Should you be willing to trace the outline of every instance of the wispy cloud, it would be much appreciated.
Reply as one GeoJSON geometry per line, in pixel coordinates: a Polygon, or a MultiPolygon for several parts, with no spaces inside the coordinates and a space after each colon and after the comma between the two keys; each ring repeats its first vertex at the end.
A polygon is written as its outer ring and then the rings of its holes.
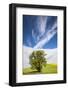
{"type": "Polygon", "coordinates": [[[36,36],[33,28],[32,31],[32,36],[35,41],[36,36]]]}
{"type": "Polygon", "coordinates": [[[38,25],[39,31],[41,36],[45,33],[46,29],[47,19],[47,17],[45,17],[41,16],[39,21],[38,22],[39,27],[38,25]]]}
{"type": "Polygon", "coordinates": [[[55,22],[50,31],[49,29],[45,37],[46,38],[44,38],[40,41],[34,46],[34,49],[41,48],[51,40],[52,37],[53,39],[53,37],[56,33],[57,31],[54,29],[57,27],[57,23],[55,22]]]}
{"type": "Polygon", "coordinates": [[[50,29],[53,30],[57,27],[57,22],[56,20],[52,28],[50,29]]]}
{"type": "Polygon", "coordinates": [[[36,32],[34,27],[32,30],[32,37],[34,38],[35,42],[38,42],[40,40],[40,36],[41,38],[46,31],[47,18],[49,17],[45,17],[41,16],[37,18],[37,24],[36,22],[37,32],[36,32]],[[38,36],[37,34],[38,31],[38,36]]]}
{"type": "Polygon", "coordinates": [[[31,48],[32,44],[31,41],[28,39],[27,40],[28,47],[29,45],[31,48]]]}

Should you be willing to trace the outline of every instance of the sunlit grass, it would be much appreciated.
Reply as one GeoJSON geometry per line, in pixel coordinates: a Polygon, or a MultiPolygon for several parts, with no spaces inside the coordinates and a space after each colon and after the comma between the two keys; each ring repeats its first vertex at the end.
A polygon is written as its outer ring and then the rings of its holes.
{"type": "Polygon", "coordinates": [[[26,75],[31,74],[53,74],[57,73],[57,64],[48,64],[42,68],[41,72],[38,72],[35,68],[34,70],[30,68],[32,67],[25,68],[23,69],[22,74],[26,75]]]}

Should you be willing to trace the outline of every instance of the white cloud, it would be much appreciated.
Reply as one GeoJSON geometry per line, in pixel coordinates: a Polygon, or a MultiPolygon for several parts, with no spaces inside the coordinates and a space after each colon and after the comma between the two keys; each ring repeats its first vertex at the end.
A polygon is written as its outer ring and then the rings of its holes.
{"type": "Polygon", "coordinates": [[[57,22],[56,21],[51,29],[54,30],[57,26],[57,22]]]}
{"type": "Polygon", "coordinates": [[[46,38],[44,38],[40,41],[37,43],[38,44],[34,46],[35,49],[40,48],[41,48],[47,43],[52,39],[50,38],[54,38],[53,37],[56,33],[57,31],[54,29],[57,27],[57,23],[55,21],[55,23],[51,29],[51,30],[48,31],[45,37],[46,38]]]}
{"type": "Polygon", "coordinates": [[[45,44],[50,41],[50,40],[56,33],[56,31],[53,31],[52,34],[49,33],[46,38],[45,38],[38,43],[38,44],[34,46],[35,49],[40,48],[42,48],[44,45],[45,44]]]}
{"type": "Polygon", "coordinates": [[[39,25],[39,29],[40,35],[43,35],[45,32],[45,30],[47,22],[47,17],[45,17],[41,16],[40,18],[40,22],[37,23],[41,23],[39,25]]]}
{"type": "Polygon", "coordinates": [[[30,47],[32,46],[32,44],[30,40],[28,39],[27,38],[27,42],[30,47]]]}
{"type": "Polygon", "coordinates": [[[36,35],[35,34],[34,29],[32,29],[32,36],[35,40],[36,35]]]}
{"type": "Polygon", "coordinates": [[[37,18],[37,21],[36,26],[38,31],[38,35],[37,35],[35,30],[33,28],[32,31],[32,36],[36,43],[39,41],[41,36],[43,36],[46,30],[44,29],[46,29],[47,19],[49,17],[45,17],[41,16],[37,18]]]}

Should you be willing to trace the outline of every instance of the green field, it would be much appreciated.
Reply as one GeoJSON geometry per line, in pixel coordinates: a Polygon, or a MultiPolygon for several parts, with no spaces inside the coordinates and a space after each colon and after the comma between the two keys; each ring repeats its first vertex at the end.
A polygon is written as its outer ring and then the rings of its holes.
{"type": "Polygon", "coordinates": [[[29,67],[28,68],[24,68],[22,73],[25,75],[32,74],[53,74],[57,73],[57,64],[48,64],[42,68],[41,72],[38,72],[38,71],[34,69],[34,70],[29,67]]]}

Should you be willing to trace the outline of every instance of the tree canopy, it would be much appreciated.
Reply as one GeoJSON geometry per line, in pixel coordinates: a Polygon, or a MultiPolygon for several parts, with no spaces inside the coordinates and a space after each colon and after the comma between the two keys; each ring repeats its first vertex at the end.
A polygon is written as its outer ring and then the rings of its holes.
{"type": "Polygon", "coordinates": [[[30,61],[30,62],[32,69],[37,69],[38,71],[39,72],[40,72],[43,66],[46,65],[47,62],[45,56],[48,54],[44,54],[46,53],[42,50],[36,50],[38,51],[33,51],[29,57],[30,61]]]}

